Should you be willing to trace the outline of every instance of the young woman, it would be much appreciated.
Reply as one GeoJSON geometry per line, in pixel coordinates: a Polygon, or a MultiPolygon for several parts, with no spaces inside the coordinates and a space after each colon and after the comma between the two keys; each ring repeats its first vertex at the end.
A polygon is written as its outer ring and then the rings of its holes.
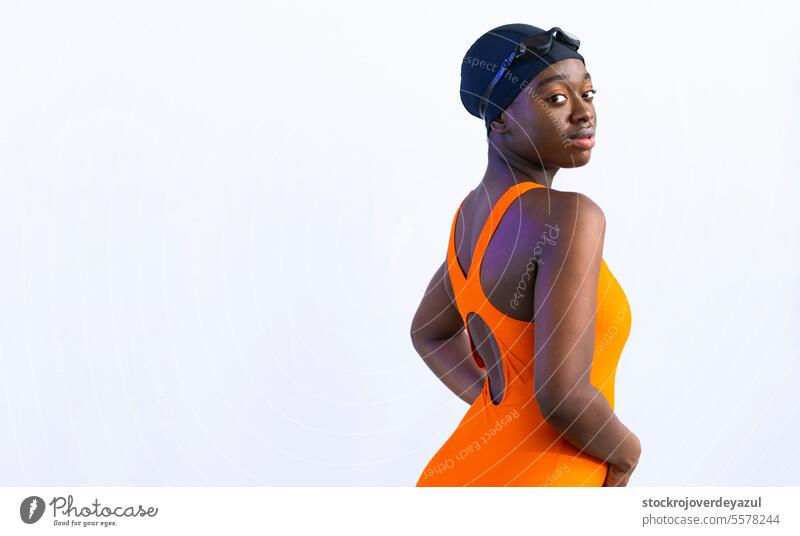
{"type": "Polygon", "coordinates": [[[483,119],[487,127],[488,164],[480,185],[467,195],[454,216],[445,261],[434,275],[414,317],[411,329],[412,345],[443,383],[471,406],[459,425],[419,475],[417,486],[625,486],[639,460],[639,439],[613,414],[615,370],[630,330],[631,314],[625,294],[602,257],[605,215],[587,195],[552,189],[554,175],[561,168],[587,165],[595,142],[594,88],[575,37],[557,28],[546,31],[525,24],[510,24],[488,31],[471,46],[461,67],[461,100],[470,113],[483,119]]]}

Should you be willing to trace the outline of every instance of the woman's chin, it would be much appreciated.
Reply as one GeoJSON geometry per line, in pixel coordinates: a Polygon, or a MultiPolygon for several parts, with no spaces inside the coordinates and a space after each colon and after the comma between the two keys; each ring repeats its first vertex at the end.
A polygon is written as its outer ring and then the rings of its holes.
{"type": "Polygon", "coordinates": [[[566,160],[565,165],[559,166],[565,168],[572,168],[581,167],[589,163],[591,156],[591,149],[586,150],[578,151],[573,151],[566,160]]]}

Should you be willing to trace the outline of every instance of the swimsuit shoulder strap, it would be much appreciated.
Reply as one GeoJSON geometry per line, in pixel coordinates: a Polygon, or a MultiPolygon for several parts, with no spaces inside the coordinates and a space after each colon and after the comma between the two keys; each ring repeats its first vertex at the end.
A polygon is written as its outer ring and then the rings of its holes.
{"type": "Polygon", "coordinates": [[[534,188],[544,188],[545,186],[530,181],[526,181],[521,183],[516,184],[508,189],[497,201],[485,223],[475,247],[467,278],[472,278],[478,271],[487,247],[503,216],[512,202],[524,193],[534,188]]]}

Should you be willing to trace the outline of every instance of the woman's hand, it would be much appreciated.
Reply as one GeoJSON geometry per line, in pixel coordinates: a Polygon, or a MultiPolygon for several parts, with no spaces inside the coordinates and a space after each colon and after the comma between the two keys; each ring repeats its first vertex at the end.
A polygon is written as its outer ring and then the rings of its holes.
{"type": "Polygon", "coordinates": [[[609,464],[605,481],[603,485],[605,487],[623,487],[627,486],[630,477],[635,467],[627,469],[609,464]]]}
{"type": "Polygon", "coordinates": [[[637,436],[631,432],[621,450],[620,456],[612,461],[608,461],[608,468],[606,478],[603,485],[605,487],[623,487],[627,486],[629,480],[638,463],[641,452],[641,445],[637,436]]]}

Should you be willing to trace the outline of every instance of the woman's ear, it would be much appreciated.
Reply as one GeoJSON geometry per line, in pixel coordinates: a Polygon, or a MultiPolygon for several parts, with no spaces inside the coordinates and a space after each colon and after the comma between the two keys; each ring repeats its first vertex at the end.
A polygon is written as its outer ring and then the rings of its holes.
{"type": "Polygon", "coordinates": [[[506,111],[504,109],[498,117],[490,123],[492,130],[499,134],[504,134],[509,132],[509,118],[506,111]]]}

